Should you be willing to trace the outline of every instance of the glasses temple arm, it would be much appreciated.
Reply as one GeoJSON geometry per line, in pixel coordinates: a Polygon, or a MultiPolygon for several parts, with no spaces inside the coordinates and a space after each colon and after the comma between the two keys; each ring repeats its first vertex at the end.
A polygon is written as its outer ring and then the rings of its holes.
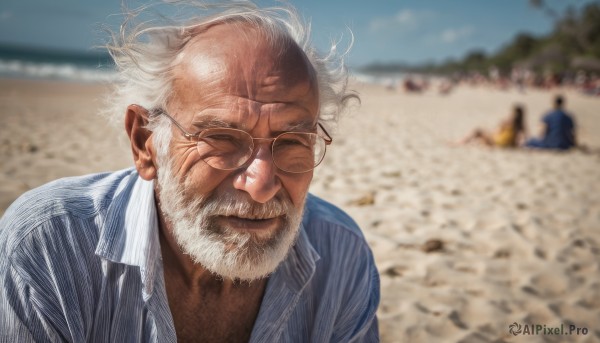
{"type": "Polygon", "coordinates": [[[331,144],[333,140],[332,138],[325,128],[319,123],[318,124],[318,125],[323,132],[325,133],[326,137],[324,137],[324,139],[326,143],[326,145],[330,145],[331,144]]]}
{"type": "Polygon", "coordinates": [[[194,138],[198,135],[191,134],[184,129],[177,121],[164,111],[160,109],[158,109],[153,113],[156,115],[161,115],[161,114],[165,116],[174,124],[178,127],[185,137],[189,139],[194,138]]]}

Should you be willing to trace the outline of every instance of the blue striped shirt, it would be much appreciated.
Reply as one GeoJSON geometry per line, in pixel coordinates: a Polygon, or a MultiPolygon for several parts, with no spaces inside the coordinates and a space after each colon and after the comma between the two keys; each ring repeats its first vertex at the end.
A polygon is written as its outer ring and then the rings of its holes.
{"type": "MultiPolygon", "coordinates": [[[[173,342],[177,339],[165,289],[160,251],[157,216],[152,183],[142,180],[134,169],[126,169],[119,172],[61,179],[26,193],[11,206],[0,221],[0,342],[173,342]]],[[[286,258],[270,277],[251,336],[250,342],[378,342],[376,311],[379,301],[379,278],[370,249],[355,222],[339,209],[314,196],[309,195],[298,240],[286,258]]]]}

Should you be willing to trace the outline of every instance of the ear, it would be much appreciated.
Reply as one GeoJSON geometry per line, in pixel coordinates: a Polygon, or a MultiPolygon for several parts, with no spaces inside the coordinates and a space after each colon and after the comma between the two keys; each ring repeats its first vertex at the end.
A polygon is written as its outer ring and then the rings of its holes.
{"type": "Polygon", "coordinates": [[[125,129],[130,140],[135,166],[140,176],[145,180],[150,181],[156,178],[156,167],[154,159],[155,153],[154,147],[152,141],[152,132],[145,128],[148,122],[148,111],[144,108],[138,105],[128,105],[127,112],[125,118],[125,129]]]}

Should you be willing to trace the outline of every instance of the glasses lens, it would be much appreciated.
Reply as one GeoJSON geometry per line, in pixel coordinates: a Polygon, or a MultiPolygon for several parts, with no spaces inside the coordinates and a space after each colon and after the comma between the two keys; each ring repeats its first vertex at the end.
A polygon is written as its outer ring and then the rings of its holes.
{"type": "Polygon", "coordinates": [[[252,153],[253,140],[249,134],[243,131],[234,129],[206,129],[200,134],[197,149],[200,156],[206,163],[215,168],[225,170],[238,168],[243,165],[248,160],[252,153]]]}
{"type": "Polygon", "coordinates": [[[324,140],[314,133],[285,133],[277,137],[273,144],[273,159],[278,168],[288,172],[297,173],[306,172],[315,168],[322,160],[325,154],[325,144],[324,140]]]}

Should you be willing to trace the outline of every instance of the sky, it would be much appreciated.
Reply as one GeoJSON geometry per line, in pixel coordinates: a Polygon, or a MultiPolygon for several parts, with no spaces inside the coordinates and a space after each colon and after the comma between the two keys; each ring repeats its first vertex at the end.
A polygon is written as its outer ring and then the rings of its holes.
{"type": "MultiPolygon", "coordinates": [[[[313,41],[319,50],[326,51],[332,42],[339,41],[339,47],[347,46],[353,34],[354,44],[349,55],[349,65],[355,67],[377,62],[401,62],[415,64],[427,62],[441,62],[449,58],[460,58],[470,51],[477,49],[492,53],[507,43],[519,32],[541,35],[550,32],[553,26],[553,19],[540,10],[531,7],[528,0],[295,0],[291,2],[303,16],[311,21],[313,41]]],[[[106,35],[99,30],[100,24],[118,25],[121,0],[1,0],[0,5],[0,43],[74,50],[88,50],[106,40],[106,35]]],[[[561,14],[569,5],[577,9],[594,0],[545,0],[547,5],[561,14]]],[[[274,5],[275,1],[257,0],[262,4],[274,5]]]]}

